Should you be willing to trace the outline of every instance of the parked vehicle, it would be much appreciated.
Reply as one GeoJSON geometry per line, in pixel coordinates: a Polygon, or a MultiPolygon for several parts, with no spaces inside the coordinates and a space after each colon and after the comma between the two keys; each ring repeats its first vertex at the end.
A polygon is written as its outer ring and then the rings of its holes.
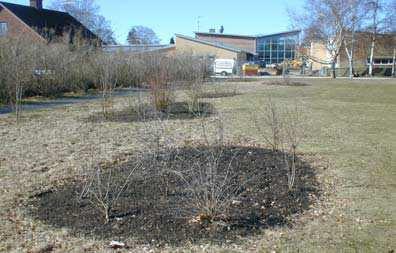
{"type": "Polygon", "coordinates": [[[260,66],[258,64],[250,63],[244,63],[242,67],[243,75],[246,76],[257,76],[259,72],[260,66]]]}
{"type": "Polygon", "coordinates": [[[235,72],[236,61],[232,59],[216,59],[214,62],[214,72],[217,76],[218,75],[226,76],[234,74],[235,72]]]}

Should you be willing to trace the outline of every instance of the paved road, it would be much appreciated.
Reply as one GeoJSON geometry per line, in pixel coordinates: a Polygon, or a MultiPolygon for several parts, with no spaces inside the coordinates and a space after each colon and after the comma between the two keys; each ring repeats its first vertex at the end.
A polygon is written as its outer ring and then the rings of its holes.
{"type": "MultiPolygon", "coordinates": [[[[247,80],[251,79],[255,80],[256,79],[281,79],[284,77],[282,76],[232,76],[221,76],[217,75],[215,76],[211,76],[211,78],[216,79],[231,79],[242,80],[247,79],[247,80]]],[[[293,75],[288,75],[289,78],[294,79],[326,79],[333,80],[333,78],[331,77],[319,77],[313,76],[293,75]]],[[[355,80],[395,80],[396,82],[396,78],[388,77],[356,77],[352,79],[355,80]]],[[[338,77],[335,79],[351,79],[348,77],[338,77]]]]}
{"type": "MultiPolygon", "coordinates": [[[[86,95],[75,97],[70,97],[60,98],[34,102],[30,102],[22,106],[22,110],[29,111],[45,109],[60,107],[79,103],[83,103],[91,101],[100,99],[102,95],[98,94],[89,94],[91,95],[86,95]]],[[[137,95],[139,91],[145,91],[145,90],[133,88],[129,88],[127,89],[121,89],[114,92],[114,96],[119,97],[123,97],[137,95]]],[[[0,114],[7,114],[12,112],[13,110],[11,106],[0,106],[0,114]]]]}

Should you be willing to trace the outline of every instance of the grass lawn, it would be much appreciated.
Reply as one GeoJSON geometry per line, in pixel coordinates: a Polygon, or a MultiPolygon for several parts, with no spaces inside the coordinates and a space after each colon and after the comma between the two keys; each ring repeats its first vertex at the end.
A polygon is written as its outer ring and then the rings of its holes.
{"type": "MultiPolygon", "coordinates": [[[[133,238],[128,239],[129,249],[124,249],[120,252],[166,251],[171,252],[394,252],[396,246],[396,80],[315,80],[298,80],[309,85],[303,86],[291,86],[269,85],[271,80],[239,83],[224,83],[206,86],[208,90],[236,90],[235,96],[204,98],[204,102],[211,103],[224,121],[226,140],[242,139],[251,142],[265,145],[264,140],[252,122],[257,109],[263,108],[269,94],[276,103],[290,106],[297,102],[303,109],[306,120],[307,136],[300,149],[301,156],[313,164],[322,187],[322,197],[311,209],[293,218],[293,225],[265,228],[261,233],[242,238],[239,243],[228,242],[220,246],[209,242],[179,246],[166,245],[156,249],[155,245],[133,243],[133,238]]],[[[103,122],[86,120],[100,109],[99,101],[72,105],[65,108],[26,112],[21,123],[17,127],[11,115],[0,115],[0,252],[113,252],[107,247],[109,241],[84,234],[77,236],[64,227],[57,227],[32,218],[26,205],[31,197],[61,186],[67,181],[83,174],[93,153],[104,163],[112,163],[127,160],[130,153],[143,147],[136,131],[142,123],[124,120],[103,122]],[[48,247],[52,251],[39,251],[48,247]]],[[[197,138],[199,118],[171,119],[169,125],[173,134],[187,136],[192,139],[197,138]]],[[[114,110],[124,110],[133,103],[132,98],[118,97],[115,101],[114,110]]],[[[203,120],[210,121],[212,116],[203,120]]]]}

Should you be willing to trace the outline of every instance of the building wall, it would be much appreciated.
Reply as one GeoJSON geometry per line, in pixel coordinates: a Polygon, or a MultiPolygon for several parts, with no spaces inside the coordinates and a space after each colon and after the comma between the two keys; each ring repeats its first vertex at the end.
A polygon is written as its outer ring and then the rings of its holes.
{"type": "Polygon", "coordinates": [[[206,55],[221,59],[233,59],[237,60],[241,57],[238,57],[238,53],[220,48],[200,43],[186,39],[178,37],[176,37],[176,51],[179,52],[183,52],[190,53],[196,55],[206,55]]]}
{"type": "MultiPolygon", "coordinates": [[[[356,40],[354,54],[354,63],[355,67],[359,68],[363,68],[367,66],[367,61],[370,56],[371,41],[371,37],[366,34],[356,34],[356,40]]],[[[374,53],[374,59],[383,58],[387,58],[391,59],[393,56],[393,50],[396,46],[396,36],[385,35],[377,35],[374,53]]],[[[319,42],[312,42],[309,52],[309,56],[313,58],[312,63],[313,70],[318,70],[324,67],[332,67],[328,64],[323,63],[319,63],[316,61],[329,62],[331,59],[329,53],[326,48],[325,45],[319,42]]],[[[344,47],[342,47],[339,56],[337,60],[337,68],[349,68],[348,58],[346,53],[344,47]]]]}
{"type": "Polygon", "coordinates": [[[311,57],[312,69],[313,70],[319,70],[323,67],[330,67],[330,65],[325,62],[330,62],[330,58],[331,58],[328,51],[325,46],[325,45],[319,42],[311,42],[311,45],[309,49],[309,56],[311,57]]]}
{"type": "MultiPolygon", "coordinates": [[[[356,67],[362,67],[367,66],[368,62],[367,60],[370,56],[371,44],[372,39],[370,34],[358,33],[356,35],[356,40],[354,54],[354,61],[356,67]]],[[[382,35],[378,34],[376,38],[374,53],[374,59],[383,58],[393,58],[393,51],[396,46],[396,35],[382,35]]],[[[348,67],[348,58],[346,53],[344,49],[340,53],[340,67],[348,67]]]]}
{"type": "Polygon", "coordinates": [[[229,45],[252,52],[256,52],[256,40],[253,38],[234,37],[228,36],[230,37],[221,36],[214,34],[213,35],[197,34],[196,37],[198,39],[207,41],[212,42],[228,44],[229,45]]]}
{"type": "Polygon", "coordinates": [[[4,22],[8,23],[8,31],[7,36],[16,37],[21,36],[25,36],[30,38],[36,41],[45,41],[44,39],[28,26],[25,24],[11,12],[4,8],[0,6],[0,22],[4,22]]]}

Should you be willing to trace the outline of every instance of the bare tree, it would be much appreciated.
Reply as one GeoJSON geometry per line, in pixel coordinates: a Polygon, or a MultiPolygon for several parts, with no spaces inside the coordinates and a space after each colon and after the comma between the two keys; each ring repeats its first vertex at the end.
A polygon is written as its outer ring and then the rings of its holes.
{"type": "Polygon", "coordinates": [[[387,4],[384,9],[385,9],[384,24],[385,32],[390,33],[395,33],[396,31],[396,15],[394,14],[396,11],[396,0],[389,0],[388,6],[387,4]]]}
{"type": "Polygon", "coordinates": [[[142,45],[152,45],[159,44],[160,40],[154,31],[150,28],[142,26],[136,26],[132,27],[128,34],[127,40],[129,44],[142,45]]]}
{"type": "Polygon", "coordinates": [[[332,70],[332,77],[336,79],[336,67],[338,58],[344,42],[350,16],[351,8],[350,0],[306,0],[305,3],[304,10],[297,13],[292,11],[291,15],[296,27],[298,27],[305,31],[306,39],[308,41],[317,41],[324,44],[330,56],[330,62],[332,70]]]}
{"type": "Polygon", "coordinates": [[[346,22],[346,35],[344,41],[344,48],[348,59],[349,71],[349,78],[353,80],[354,74],[354,58],[356,42],[356,30],[360,28],[366,17],[365,10],[366,0],[350,0],[350,11],[345,14],[347,15],[346,22]]]}
{"type": "Polygon", "coordinates": [[[103,16],[99,14],[100,8],[96,3],[95,0],[78,0],[70,1],[58,0],[54,0],[49,7],[52,9],[67,12],[78,20],[94,33],[100,37],[104,42],[111,44],[115,44],[114,34],[109,21],[103,16]]]}
{"type": "Polygon", "coordinates": [[[393,57],[392,72],[392,76],[395,77],[396,77],[396,47],[393,51],[393,57]]]}
{"type": "Polygon", "coordinates": [[[393,34],[396,30],[396,19],[394,14],[396,10],[396,0],[367,0],[366,5],[366,11],[369,16],[364,29],[370,33],[371,41],[369,60],[369,75],[373,77],[374,61],[377,44],[377,40],[379,35],[389,34],[393,34]]]}
{"type": "Polygon", "coordinates": [[[372,12],[372,25],[371,23],[372,28],[371,41],[370,54],[369,73],[370,76],[373,76],[374,57],[374,53],[376,41],[378,30],[378,16],[380,9],[380,2],[379,0],[369,1],[370,8],[372,12]]]}
{"type": "MultiPolygon", "coordinates": [[[[396,0],[392,0],[394,1],[389,1],[388,5],[385,8],[384,27],[384,32],[392,34],[396,34],[396,15],[394,14],[396,10],[396,0]]],[[[394,77],[396,77],[396,38],[394,36],[393,40],[393,43],[392,43],[394,47],[393,52],[393,56],[392,75],[394,77]]]]}

